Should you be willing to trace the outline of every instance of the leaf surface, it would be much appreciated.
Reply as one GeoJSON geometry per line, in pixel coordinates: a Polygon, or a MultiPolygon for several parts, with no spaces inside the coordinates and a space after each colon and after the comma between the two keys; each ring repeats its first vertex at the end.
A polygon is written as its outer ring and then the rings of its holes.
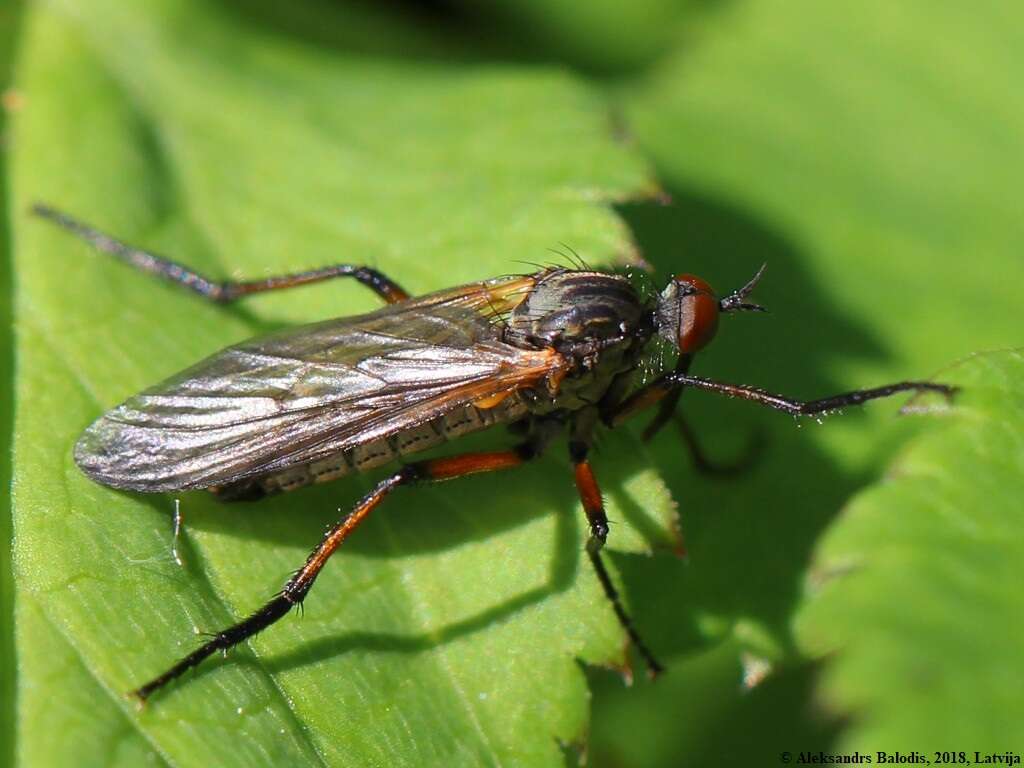
{"type": "MultiPolygon", "coordinates": [[[[322,574],[301,618],[291,617],[220,662],[214,660],[138,712],[123,695],[196,646],[200,632],[216,631],[269,597],[374,478],[357,478],[255,504],[220,505],[200,493],[180,497],[186,524],[182,568],[170,557],[172,498],[121,494],[88,483],[70,457],[80,431],[106,408],[227,344],[285,324],[366,311],[377,304],[364,288],[338,281],[221,309],[126,269],[48,225],[19,215],[16,224],[19,375],[15,446],[16,574],[26,606],[19,616],[18,646],[50,648],[69,676],[100,696],[68,729],[92,718],[96,736],[118,732],[129,755],[147,751],[173,765],[549,765],[562,760],[558,742],[579,737],[587,716],[586,682],[576,660],[621,664],[624,638],[581,556],[584,532],[564,448],[517,473],[401,492],[367,523],[322,574]]],[[[177,0],[131,5],[102,0],[85,8],[75,3],[36,4],[30,14],[21,72],[28,107],[19,115],[13,180],[15,212],[43,200],[132,242],[173,256],[211,275],[256,277],[344,261],[372,264],[416,292],[532,268],[518,260],[550,262],[549,248],[567,242],[596,264],[626,259],[634,253],[630,234],[608,205],[650,189],[645,164],[611,139],[603,105],[573,76],[543,68],[456,65],[431,58],[415,30],[393,30],[371,10],[354,11],[340,41],[266,26],[231,5],[177,0]]],[[[634,552],[669,543],[674,506],[644,451],[627,436],[600,456],[617,546],[634,552]]],[[[41,749],[69,712],[46,706],[57,682],[37,651],[23,656],[19,688],[21,755],[41,749]]],[[[109,752],[83,747],[80,764],[107,764],[109,752]]],[[[475,444],[506,444],[501,434],[475,444]]]]}
{"type": "Polygon", "coordinates": [[[814,596],[798,617],[799,634],[806,648],[817,654],[836,652],[823,684],[834,706],[859,714],[855,726],[843,734],[841,750],[918,750],[931,757],[936,747],[985,753],[1019,751],[1024,744],[1019,725],[1024,717],[1024,677],[1019,652],[1024,639],[1024,504],[1024,352],[1018,350],[977,356],[950,373],[963,390],[956,413],[947,427],[922,437],[891,467],[886,481],[858,495],[820,545],[813,574],[814,596]]]}
{"type": "MultiPolygon", "coordinates": [[[[1024,131],[1024,101],[1020,88],[1022,11],[1014,4],[843,2],[759,1],[710,4],[678,30],[673,53],[643,76],[625,81],[616,92],[639,146],[648,153],[674,204],[665,208],[629,206],[624,210],[646,255],[659,269],[699,273],[721,291],[741,284],[765,261],[769,267],[755,295],[771,314],[730,318],[694,367],[699,374],[751,384],[805,398],[907,378],[956,376],[949,365],[975,351],[1021,346],[1020,287],[1024,282],[1019,188],[1024,169],[1019,137],[1024,131]]],[[[688,393],[683,406],[713,457],[738,456],[752,436],[762,434],[764,449],[754,471],[722,482],[694,477],[671,429],[654,446],[668,482],[678,503],[690,557],[687,565],[624,558],[627,591],[642,603],[638,618],[656,648],[676,650],[676,665],[725,643],[736,650],[730,679],[709,690],[706,678],[675,678],[676,708],[611,682],[598,688],[594,753],[630,754],[628,745],[672,733],[680,739],[639,765],[677,765],[681,756],[700,765],[702,753],[738,764],[765,764],[783,750],[829,748],[840,728],[817,728],[816,685],[805,686],[804,705],[780,706],[772,695],[741,699],[742,652],[770,660],[782,685],[821,649],[792,628],[808,603],[807,582],[819,541],[857,491],[882,480],[889,464],[915,434],[945,428],[945,418],[896,415],[900,403],[879,403],[828,418],[822,425],[758,411],[751,406],[688,393]],[[674,724],[682,712],[705,712],[686,732],[719,733],[719,711],[699,706],[705,700],[729,700],[758,711],[744,740],[715,740],[705,753],[674,724]],[[651,712],[646,731],[613,726],[651,712]]],[[[827,699],[842,704],[824,717],[879,718],[891,713],[881,699],[901,681],[890,664],[872,667],[860,653],[862,682],[878,696],[855,698],[833,677],[823,684],[827,699]]],[[[1002,687],[978,678],[960,694],[978,705],[970,727],[984,733],[983,714],[1002,700],[1002,687]]],[[[918,606],[887,591],[855,614],[863,623],[891,597],[889,609],[912,616],[918,606]]],[[[831,647],[862,647],[862,631],[850,621],[828,635],[831,647]]],[[[980,632],[1001,636],[1001,614],[995,614],[958,652],[985,655],[980,632]]],[[[888,652],[910,655],[923,638],[909,627],[904,635],[890,631],[888,652]]],[[[937,554],[928,541],[901,537],[908,562],[937,554]]],[[[956,730],[957,706],[941,713],[929,706],[935,733],[956,730]]],[[[1005,471],[981,472],[977,465],[961,482],[977,484],[978,494],[1005,471]]],[[[865,735],[853,729],[848,743],[871,746],[865,735]]],[[[932,513],[941,525],[945,501],[937,497],[932,513]]],[[[986,509],[967,511],[990,525],[986,509]]],[[[950,595],[949,616],[956,616],[959,600],[950,595]]],[[[1020,491],[1007,482],[1003,501],[1020,491]]]]}
{"type": "Polygon", "coordinates": [[[10,441],[13,430],[13,411],[15,364],[13,337],[13,298],[10,226],[8,215],[8,179],[10,139],[8,113],[16,111],[21,101],[19,93],[10,88],[12,65],[23,4],[19,1],[0,6],[0,488],[4,489],[0,497],[0,766],[12,765],[14,758],[16,663],[14,633],[14,588],[11,549],[13,531],[9,489],[12,471],[10,441]]]}

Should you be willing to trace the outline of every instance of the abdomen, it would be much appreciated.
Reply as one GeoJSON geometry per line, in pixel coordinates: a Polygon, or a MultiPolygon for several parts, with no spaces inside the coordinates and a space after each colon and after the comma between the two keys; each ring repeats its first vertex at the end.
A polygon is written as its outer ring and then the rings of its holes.
{"type": "Polygon", "coordinates": [[[372,469],[403,457],[423,451],[460,436],[485,429],[495,425],[519,420],[528,414],[528,408],[519,395],[513,393],[491,408],[465,406],[413,428],[400,431],[387,437],[356,446],[331,456],[284,470],[226,485],[213,487],[209,490],[223,500],[252,500],[271,494],[294,490],[311,484],[331,481],[346,475],[372,469]]]}

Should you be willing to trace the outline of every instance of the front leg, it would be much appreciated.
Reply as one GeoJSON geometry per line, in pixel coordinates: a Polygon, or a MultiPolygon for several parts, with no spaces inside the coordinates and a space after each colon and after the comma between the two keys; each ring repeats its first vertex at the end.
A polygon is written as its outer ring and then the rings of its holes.
{"type": "Polygon", "coordinates": [[[768,392],[755,387],[725,383],[705,378],[674,372],[665,377],[665,385],[674,388],[691,387],[749,401],[796,416],[818,415],[865,403],[872,400],[884,398],[903,392],[936,392],[950,398],[956,391],[956,387],[931,382],[905,381],[869,389],[857,390],[811,401],[803,401],[768,392]]]}
{"type": "Polygon", "coordinates": [[[811,401],[803,401],[772,393],[756,387],[726,383],[677,371],[662,375],[601,415],[603,420],[609,427],[615,427],[642,410],[685,388],[701,389],[730,397],[743,399],[796,416],[817,415],[891,396],[903,392],[937,392],[949,398],[956,393],[957,388],[949,385],[920,381],[905,381],[869,389],[857,390],[811,401]]]}
{"type": "MultiPolygon", "coordinates": [[[[642,441],[649,442],[672,419],[676,412],[682,393],[682,389],[677,389],[661,399],[658,410],[655,416],[642,433],[642,441]]],[[[673,372],[682,373],[688,373],[693,361],[693,354],[681,354],[673,372]]]]}

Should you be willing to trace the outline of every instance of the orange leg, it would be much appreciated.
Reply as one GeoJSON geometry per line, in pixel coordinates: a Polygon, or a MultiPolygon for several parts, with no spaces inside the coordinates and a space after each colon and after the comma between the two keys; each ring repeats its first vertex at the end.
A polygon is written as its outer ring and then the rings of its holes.
{"type": "Polygon", "coordinates": [[[591,534],[587,544],[586,551],[607,598],[610,602],[620,624],[643,659],[652,678],[664,670],[638,633],[631,618],[622,604],[620,596],[614,585],[601,556],[600,551],[605,543],[609,529],[601,493],[587,456],[587,447],[583,442],[570,442],[570,451],[574,466],[576,484],[588,521],[591,534]]]}
{"type": "Polygon", "coordinates": [[[214,635],[210,640],[161,674],[131,693],[143,702],[153,693],[218,651],[226,650],[253,636],[287,614],[293,606],[300,605],[327,561],[354,529],[396,488],[421,482],[433,482],[514,467],[536,456],[539,450],[531,441],[509,451],[475,453],[411,463],[383,480],[356,504],[352,512],[332,527],[300,568],[277,595],[248,617],[214,635]]]}

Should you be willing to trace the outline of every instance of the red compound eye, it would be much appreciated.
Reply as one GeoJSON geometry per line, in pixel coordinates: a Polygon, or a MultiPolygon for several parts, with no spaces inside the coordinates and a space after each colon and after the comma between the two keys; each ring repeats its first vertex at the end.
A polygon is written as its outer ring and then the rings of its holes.
{"type": "Polygon", "coordinates": [[[720,311],[719,303],[710,285],[699,277],[687,274],[679,274],[674,279],[678,286],[680,306],[678,340],[680,351],[688,354],[700,350],[710,342],[717,331],[720,311]]]}

